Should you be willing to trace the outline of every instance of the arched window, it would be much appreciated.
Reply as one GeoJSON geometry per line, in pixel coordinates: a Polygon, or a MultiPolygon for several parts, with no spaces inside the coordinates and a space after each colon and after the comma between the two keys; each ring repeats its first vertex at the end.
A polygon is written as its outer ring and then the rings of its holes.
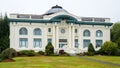
{"type": "Polygon", "coordinates": [[[96,33],[96,37],[102,37],[103,35],[102,31],[101,30],[97,30],[96,33]]]}
{"type": "Polygon", "coordinates": [[[27,35],[28,33],[26,28],[24,27],[20,29],[19,32],[20,35],[27,35]]]}
{"type": "Polygon", "coordinates": [[[41,35],[42,34],[41,29],[37,28],[35,28],[34,31],[34,35],[41,35]]]}
{"type": "Polygon", "coordinates": [[[90,37],[90,31],[88,30],[84,30],[83,36],[84,35],[86,37],[90,37]]]}

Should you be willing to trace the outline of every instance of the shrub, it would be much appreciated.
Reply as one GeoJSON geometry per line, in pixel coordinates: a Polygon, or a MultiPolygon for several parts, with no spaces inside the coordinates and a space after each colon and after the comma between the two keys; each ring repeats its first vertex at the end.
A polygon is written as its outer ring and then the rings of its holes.
{"type": "Polygon", "coordinates": [[[94,56],[94,53],[92,52],[87,52],[87,55],[90,56],[94,56]]]}
{"type": "Polygon", "coordinates": [[[59,55],[62,56],[70,56],[70,54],[66,52],[63,51],[65,50],[59,50],[59,55]]]}
{"type": "Polygon", "coordinates": [[[45,48],[45,55],[49,56],[53,54],[54,54],[54,48],[51,42],[49,42],[45,48]]]}
{"type": "Polygon", "coordinates": [[[0,63],[4,58],[4,57],[1,53],[0,56],[0,63]]]}
{"type": "Polygon", "coordinates": [[[10,59],[16,56],[17,56],[17,54],[16,50],[15,50],[12,48],[9,48],[5,49],[3,52],[2,50],[2,54],[6,60],[6,58],[10,59]]]}
{"type": "Polygon", "coordinates": [[[95,53],[95,50],[91,42],[88,47],[88,52],[92,52],[95,53]]]}
{"type": "Polygon", "coordinates": [[[82,52],[84,53],[79,53],[76,55],[81,56],[86,56],[87,54],[87,52],[82,52]]]}
{"type": "Polygon", "coordinates": [[[89,56],[93,56],[95,54],[95,50],[91,42],[88,47],[88,51],[87,55],[89,56]]]}
{"type": "Polygon", "coordinates": [[[106,41],[108,42],[105,42],[102,46],[100,50],[100,54],[105,55],[115,55],[115,53],[117,49],[117,44],[110,41],[106,41]]]}
{"type": "Polygon", "coordinates": [[[116,56],[120,56],[120,49],[117,49],[115,53],[116,56]]]}
{"type": "Polygon", "coordinates": [[[37,54],[32,50],[23,50],[19,52],[19,54],[29,56],[35,56],[37,54]]]}
{"type": "Polygon", "coordinates": [[[38,54],[43,55],[44,55],[44,52],[43,51],[39,51],[38,54]]]}

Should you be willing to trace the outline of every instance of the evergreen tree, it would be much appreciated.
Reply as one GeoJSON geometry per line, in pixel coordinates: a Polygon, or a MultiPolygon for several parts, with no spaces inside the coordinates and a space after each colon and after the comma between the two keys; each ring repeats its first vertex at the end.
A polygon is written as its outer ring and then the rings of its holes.
{"type": "Polygon", "coordinates": [[[92,52],[95,53],[95,50],[92,44],[93,43],[90,43],[88,48],[88,52],[92,52]]]}
{"type": "Polygon", "coordinates": [[[49,56],[54,54],[54,48],[51,42],[49,42],[45,48],[45,53],[48,57],[49,56]]]}
{"type": "Polygon", "coordinates": [[[0,53],[4,50],[9,47],[9,26],[7,14],[6,13],[3,20],[1,17],[0,22],[0,53]]]}

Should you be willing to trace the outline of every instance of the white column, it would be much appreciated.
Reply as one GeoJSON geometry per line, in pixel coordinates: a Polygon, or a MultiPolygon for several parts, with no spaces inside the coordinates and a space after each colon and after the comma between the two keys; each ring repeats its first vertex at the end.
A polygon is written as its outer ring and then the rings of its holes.
{"type": "Polygon", "coordinates": [[[72,38],[72,42],[71,43],[73,49],[74,47],[74,35],[75,37],[74,32],[74,26],[72,26],[72,31],[70,32],[72,32],[71,36],[72,38]]]}
{"type": "Polygon", "coordinates": [[[33,49],[33,39],[35,38],[32,38],[33,34],[33,30],[31,24],[28,28],[28,49],[33,49]]]}
{"type": "Polygon", "coordinates": [[[53,34],[51,35],[53,35],[52,39],[52,43],[55,49],[56,49],[56,43],[55,45],[56,40],[55,42],[56,38],[56,35],[55,37],[56,33],[56,26],[53,26],[53,34]]]}
{"type": "Polygon", "coordinates": [[[69,26],[69,31],[68,35],[69,33],[68,41],[68,45],[71,49],[72,48],[71,44],[72,40],[71,42],[72,36],[72,31],[71,33],[72,29],[71,31],[71,26],[69,26]]]}
{"type": "Polygon", "coordinates": [[[60,48],[59,47],[59,34],[58,36],[59,31],[59,27],[57,25],[56,28],[56,49],[60,48]]]}

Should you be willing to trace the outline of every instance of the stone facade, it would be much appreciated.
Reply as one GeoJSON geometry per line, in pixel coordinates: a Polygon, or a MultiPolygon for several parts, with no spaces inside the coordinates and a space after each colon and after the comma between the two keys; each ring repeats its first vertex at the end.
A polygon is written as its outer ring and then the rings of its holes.
{"type": "Polygon", "coordinates": [[[89,21],[89,18],[83,21],[82,22],[82,18],[86,18],[84,17],[79,17],[69,13],[61,7],[59,6],[55,6],[53,7],[46,13],[42,15],[21,14],[10,14],[10,19],[9,17],[10,25],[10,48],[13,48],[18,51],[23,50],[31,50],[40,51],[40,50],[44,51],[46,46],[48,42],[51,42],[53,44],[55,51],[56,52],[57,52],[62,49],[66,51],[67,52],[71,53],[75,53],[86,52],[88,47],[89,43],[92,43],[94,46],[95,50],[101,49],[100,48],[105,41],[109,41],[110,39],[110,28],[112,24],[113,23],[109,23],[110,19],[108,18],[103,18],[89,17],[93,20],[89,21]],[[54,8],[54,12],[52,14],[52,12],[50,13],[49,11],[53,11],[54,8]],[[96,19],[101,19],[98,21],[94,20],[96,19]],[[57,9],[62,9],[58,11],[57,9]]]}

